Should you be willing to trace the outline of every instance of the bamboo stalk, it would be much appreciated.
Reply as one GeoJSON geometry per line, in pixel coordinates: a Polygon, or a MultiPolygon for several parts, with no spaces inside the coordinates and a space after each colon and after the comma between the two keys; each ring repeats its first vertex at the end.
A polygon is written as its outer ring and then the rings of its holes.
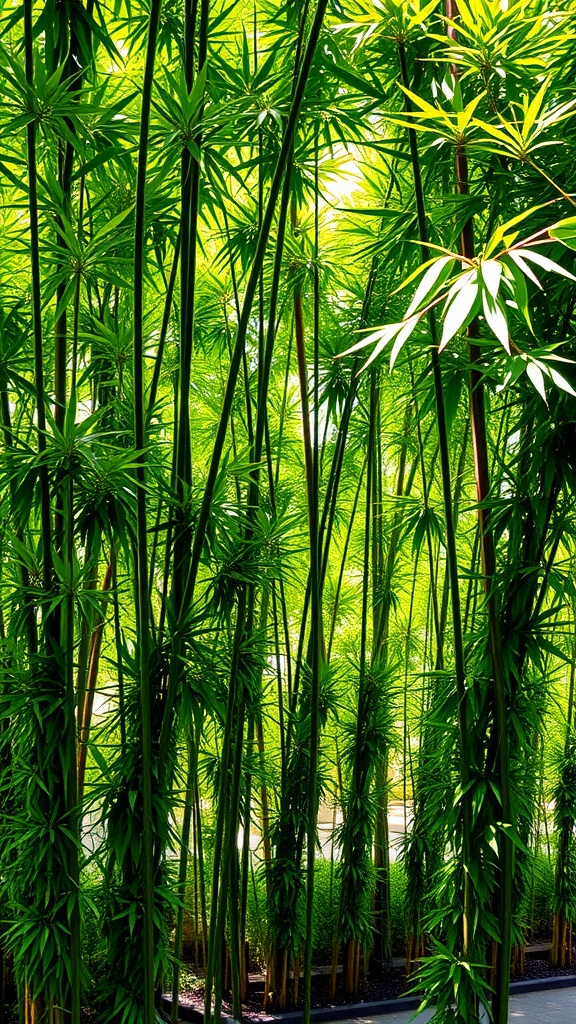
{"type": "Polygon", "coordinates": [[[177,909],[174,944],[174,952],[171,1017],[172,1024],[177,1024],[179,1013],[179,988],[180,962],[182,955],[182,949],[188,858],[195,788],[197,783],[197,766],[198,748],[193,738],[191,725],[187,738],[187,777],[184,804],[184,811],[180,847],[180,855],[177,892],[179,900],[177,909]]]}
{"type": "MultiPolygon", "coordinates": [[[[218,962],[224,931],[224,914],[227,901],[227,892],[221,893],[221,880],[225,883],[229,881],[229,865],[230,845],[225,840],[225,831],[228,839],[230,833],[229,778],[233,738],[233,726],[236,709],[240,653],[244,635],[246,603],[245,587],[239,591],[237,612],[224,732],[220,762],[221,766],[215,835],[210,918],[208,934],[208,954],[206,971],[204,1019],[206,1024],[212,1020],[212,996],[215,989],[216,1001],[215,1020],[218,1015],[218,1005],[221,1001],[221,990],[217,983],[218,962]]],[[[240,774],[238,765],[235,774],[240,774]]]]}
{"type": "MultiPolygon", "coordinates": [[[[87,685],[83,698],[81,713],[79,708],[79,729],[77,763],[77,800],[82,803],[84,792],[87,752],[90,733],[91,720],[97,680],[102,640],[105,622],[104,610],[99,616],[92,633],[87,685]]],[[[110,589],[114,576],[116,560],[116,554],[112,551],[106,571],[102,588],[105,595],[110,589]]]]}
{"type": "MultiPolygon", "coordinates": [[[[246,773],[243,818],[242,823],[243,827],[242,859],[240,877],[240,905],[239,926],[240,948],[240,1004],[245,1001],[248,990],[248,979],[249,951],[246,931],[247,917],[248,883],[252,858],[250,845],[251,823],[252,783],[252,774],[249,768],[246,773]]],[[[250,710],[248,717],[246,752],[247,765],[251,764],[254,748],[255,718],[254,712],[250,710]]]]}
{"type": "Polygon", "coordinates": [[[137,623],[139,643],[138,666],[140,685],[142,728],[143,862],[143,912],[144,934],[143,962],[144,972],[144,1024],[154,1024],[155,1016],[154,1000],[155,980],[154,886],[153,863],[154,832],[152,802],[153,775],[152,770],[152,720],[150,682],[148,566],[147,544],[146,473],[146,445],[143,322],[146,197],[146,179],[150,117],[157,35],[160,15],[161,0],[151,0],[142,94],[136,192],[136,204],[134,238],[134,385],[134,418],[135,446],[138,453],[136,510],[137,532],[135,559],[137,596],[137,623]]]}
{"type": "MultiPolygon", "coordinates": [[[[36,120],[31,120],[27,125],[27,155],[32,290],[32,311],[34,346],[34,367],[37,419],[37,439],[39,455],[43,455],[46,450],[46,426],[41,287],[39,251],[39,231],[36,144],[36,120]]],[[[49,483],[46,464],[43,459],[40,464],[39,473],[41,493],[41,521],[43,548],[43,588],[45,592],[50,592],[52,581],[52,563],[51,542],[52,536],[49,483]]],[[[26,80],[29,87],[34,89],[34,73],[32,0],[24,0],[24,36],[26,80]]]]}
{"type": "MultiPolygon", "coordinates": [[[[192,604],[210,510],[236,388],[253,303],[257,290],[275,209],[291,151],[298,118],[327,5],[327,0],[319,0],[314,20],[311,27],[306,48],[286,124],[281,148],[271,185],[250,273],[246,288],[219,421],[195,532],[188,575],[182,598],[181,607],[186,608],[192,604]]],[[[160,763],[164,763],[168,749],[173,711],[178,687],[178,674],[171,670],[169,676],[160,739],[160,763]]]]}
{"type": "MultiPolygon", "coordinates": [[[[475,340],[478,336],[478,324],[474,321],[468,329],[470,360],[472,367],[470,373],[470,401],[475,473],[478,507],[478,523],[483,574],[483,583],[487,608],[494,691],[494,715],[503,821],[507,829],[515,826],[512,808],[510,778],[506,697],[506,683],[495,578],[496,574],[496,554],[489,509],[490,481],[482,373],[480,369],[481,351],[475,340]]],[[[499,896],[500,941],[498,948],[495,982],[495,992],[492,1003],[495,1024],[507,1024],[512,941],[511,936],[512,920],[511,916],[514,852],[512,840],[505,828],[500,835],[501,869],[499,896]]],[[[463,195],[468,194],[468,167],[465,147],[458,147],[456,155],[457,183],[458,192],[463,195]]],[[[461,244],[462,254],[468,258],[474,258],[474,244],[472,224],[470,219],[463,228],[461,244]]]]}
{"type": "MultiPolygon", "coordinates": [[[[446,529],[447,563],[450,583],[456,683],[458,698],[458,716],[460,740],[460,776],[463,794],[462,803],[462,860],[464,873],[462,927],[462,951],[465,958],[469,958],[471,937],[472,903],[473,894],[468,869],[471,858],[471,830],[472,812],[468,790],[470,759],[467,713],[466,667],[462,631],[460,591],[458,577],[458,564],[454,523],[450,460],[442,378],[438,353],[437,327],[433,308],[428,317],[432,344],[431,355],[441,467],[442,490],[446,529]]],[[[416,131],[411,127],[408,131],[417,210],[418,226],[424,263],[428,258],[426,214],[416,131]]],[[[399,43],[397,47],[403,87],[409,89],[410,85],[404,43],[399,43]]],[[[410,115],[412,108],[409,96],[405,93],[404,98],[405,109],[410,115]]]]}
{"type": "MultiPolygon", "coordinates": [[[[186,147],[182,149],[181,166],[181,215],[180,226],[181,248],[181,323],[178,420],[175,441],[175,478],[178,501],[183,502],[191,482],[190,419],[190,390],[195,310],[200,182],[200,164],[186,147]]],[[[190,526],[181,526],[175,536],[173,578],[172,582],[175,613],[179,617],[182,612],[182,597],[189,564],[191,541],[190,526]]],[[[184,41],[186,86],[190,92],[194,81],[194,42],[198,4],[186,2],[184,10],[184,41]]],[[[198,36],[198,75],[202,72],[206,63],[208,42],[209,0],[201,0],[198,36]]],[[[171,671],[176,673],[175,688],[178,684],[181,660],[178,654],[172,660],[171,671]]],[[[194,142],[199,149],[203,143],[200,132],[194,142]]],[[[203,106],[201,102],[199,113],[201,118],[203,106]]]]}

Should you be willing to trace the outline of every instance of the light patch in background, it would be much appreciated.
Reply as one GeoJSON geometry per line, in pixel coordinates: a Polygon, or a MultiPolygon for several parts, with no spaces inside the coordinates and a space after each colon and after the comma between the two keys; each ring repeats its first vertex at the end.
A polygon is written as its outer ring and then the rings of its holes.
{"type": "Polygon", "coordinates": [[[112,701],[108,693],[104,690],[99,690],[94,693],[93,712],[93,716],[100,717],[109,713],[112,708],[112,701]]]}
{"type": "MultiPolygon", "coordinates": [[[[125,65],[129,55],[129,49],[124,39],[118,39],[115,43],[116,49],[125,65]]],[[[112,59],[106,68],[106,74],[112,74],[122,70],[124,70],[123,65],[112,59]]]]}
{"type": "Polygon", "coordinates": [[[361,185],[363,178],[357,158],[354,152],[346,149],[342,144],[334,148],[334,157],[320,166],[320,178],[321,196],[319,205],[324,213],[323,219],[329,222],[334,219],[337,209],[330,209],[330,207],[336,207],[344,201],[349,202],[353,194],[361,185]]]}

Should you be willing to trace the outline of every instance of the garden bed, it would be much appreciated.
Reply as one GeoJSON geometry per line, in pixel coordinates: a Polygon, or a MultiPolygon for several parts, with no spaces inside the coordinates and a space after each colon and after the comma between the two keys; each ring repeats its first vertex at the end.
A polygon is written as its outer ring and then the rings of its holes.
{"type": "MultiPolygon", "coordinates": [[[[340,977],[334,998],[330,1003],[328,993],[329,969],[319,969],[313,972],[311,997],[312,1015],[317,1022],[360,1016],[382,1014],[399,1010],[398,1000],[402,999],[401,1008],[409,1010],[418,1008],[420,998],[418,994],[408,994],[414,978],[406,978],[404,967],[398,961],[379,978],[365,979],[361,984],[359,994],[353,997],[345,995],[340,977]]],[[[517,992],[576,984],[576,957],[571,966],[553,967],[546,955],[548,943],[526,951],[525,967],[522,976],[512,979],[511,992],[517,992]]],[[[271,1013],[263,1010],[264,975],[251,975],[248,995],[243,1005],[243,1019],[261,1024],[279,1019],[287,1024],[296,1024],[301,1020],[302,1004],[302,984],[298,1001],[290,1004],[285,1013],[271,1013]]],[[[199,981],[181,985],[180,1012],[182,1020],[200,1022],[203,1018],[203,985],[199,981]]],[[[228,1003],[223,1003],[223,1016],[232,1016],[232,1010],[228,1003]]],[[[169,996],[164,996],[165,1007],[172,1006],[169,996]]]]}

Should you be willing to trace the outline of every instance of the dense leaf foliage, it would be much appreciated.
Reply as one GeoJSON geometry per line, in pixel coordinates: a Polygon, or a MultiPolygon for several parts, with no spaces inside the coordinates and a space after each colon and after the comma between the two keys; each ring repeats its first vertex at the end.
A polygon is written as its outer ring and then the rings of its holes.
{"type": "Polygon", "coordinates": [[[574,833],[574,583],[576,226],[574,188],[576,104],[572,97],[575,9],[572,0],[350,0],[226,2],[27,0],[0,4],[0,708],[2,953],[24,1021],[80,1024],[83,1002],[91,1001],[103,1021],[152,1024],[167,988],[176,1022],[181,958],[190,954],[204,979],[206,1021],[220,1020],[224,998],[240,1020],[251,952],[266,966],[265,1003],[278,1010],[297,1000],[302,969],[304,1018],[310,1020],[312,956],[332,950],[331,998],[342,952],[344,991],[358,994],[364,975],[386,972],[398,936],[392,916],[391,857],[404,863],[407,964],[440,1020],[473,1024],[490,999],[496,1024],[506,1022],[509,977],[531,926],[527,909],[548,831],[556,845],[553,960],[566,963],[576,900],[574,833]],[[406,822],[401,843],[391,840],[388,809],[394,799],[406,822]]]}

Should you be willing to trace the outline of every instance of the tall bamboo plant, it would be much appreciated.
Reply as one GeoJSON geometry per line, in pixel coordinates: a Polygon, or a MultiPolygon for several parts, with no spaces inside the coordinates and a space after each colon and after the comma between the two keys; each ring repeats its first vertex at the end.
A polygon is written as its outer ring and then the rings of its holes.
{"type": "MultiPolygon", "coordinates": [[[[0,638],[2,721],[4,951],[14,959],[24,1019],[79,1019],[88,965],[96,976],[102,1018],[150,1022],[166,984],[171,941],[172,1019],[178,1018],[179,957],[188,953],[186,922],[193,918],[196,965],[205,970],[205,1016],[218,1018],[228,997],[238,1019],[262,931],[270,1001],[278,1007],[302,1000],[308,1017],[318,920],[326,921],[316,806],[329,803],[341,851],[334,937],[344,941],[345,987],[358,991],[362,970],[385,971],[389,957],[387,791],[416,801],[405,861],[417,907],[410,958],[436,952],[420,979],[446,1019],[458,980],[457,1019],[476,1020],[484,979],[499,978],[495,1012],[503,1019],[509,939],[520,953],[537,772],[549,763],[555,705],[572,705],[566,664],[571,502],[574,486],[570,414],[573,337],[572,104],[566,97],[570,11],[548,17],[547,5],[461,3],[449,9],[405,3],[353,12],[343,26],[336,6],[303,2],[275,12],[257,1],[250,13],[220,3],[73,5],[2,8],[2,277],[0,284],[0,638]],[[360,374],[362,346],[351,361],[335,359],[357,328],[370,330],[377,352],[392,343],[395,373],[360,374]],[[520,798],[521,765],[529,765],[533,784],[520,798]],[[515,865],[509,857],[513,818],[517,824],[515,865]],[[407,313],[401,283],[416,290],[407,313]],[[471,408],[462,400],[471,374],[471,408]]],[[[567,825],[558,822],[563,854],[555,947],[566,950],[571,912],[567,825]]]]}

